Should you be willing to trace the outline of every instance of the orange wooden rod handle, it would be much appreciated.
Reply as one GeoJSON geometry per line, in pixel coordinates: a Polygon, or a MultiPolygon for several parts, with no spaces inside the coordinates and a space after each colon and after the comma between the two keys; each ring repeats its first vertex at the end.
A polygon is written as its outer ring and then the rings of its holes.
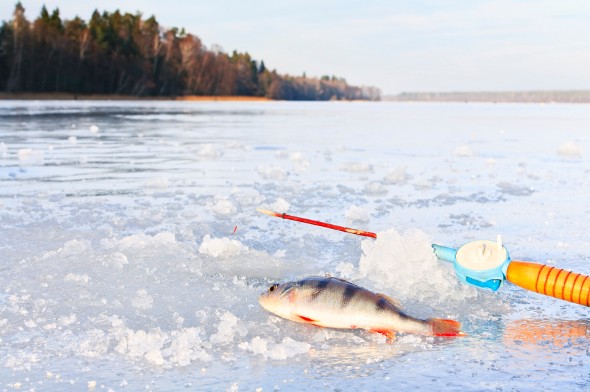
{"type": "Polygon", "coordinates": [[[508,266],[506,274],[507,280],[523,288],[542,294],[586,306],[590,306],[590,277],[585,275],[542,264],[512,260],[508,266]]]}

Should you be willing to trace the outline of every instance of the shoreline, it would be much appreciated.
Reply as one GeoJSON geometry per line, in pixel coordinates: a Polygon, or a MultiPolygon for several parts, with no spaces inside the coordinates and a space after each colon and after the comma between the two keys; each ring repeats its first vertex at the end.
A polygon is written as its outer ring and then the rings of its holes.
{"type": "Polygon", "coordinates": [[[84,94],[62,93],[2,93],[0,95],[0,100],[53,100],[104,101],[242,101],[265,102],[274,100],[264,97],[242,96],[176,96],[172,97],[166,96],[135,96],[111,94],[84,94]]]}

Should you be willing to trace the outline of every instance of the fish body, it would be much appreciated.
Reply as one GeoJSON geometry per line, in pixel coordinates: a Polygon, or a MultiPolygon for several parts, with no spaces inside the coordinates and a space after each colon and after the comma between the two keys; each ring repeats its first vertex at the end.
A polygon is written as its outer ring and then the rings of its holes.
{"type": "Polygon", "coordinates": [[[384,334],[389,338],[393,338],[396,332],[401,332],[433,336],[461,336],[460,323],[452,320],[434,319],[423,320],[411,317],[402,311],[398,302],[385,295],[375,293],[347,281],[332,277],[310,277],[298,281],[272,285],[266,292],[260,294],[259,303],[264,309],[279,316],[296,322],[307,323],[322,327],[345,329],[363,329],[384,334]]]}

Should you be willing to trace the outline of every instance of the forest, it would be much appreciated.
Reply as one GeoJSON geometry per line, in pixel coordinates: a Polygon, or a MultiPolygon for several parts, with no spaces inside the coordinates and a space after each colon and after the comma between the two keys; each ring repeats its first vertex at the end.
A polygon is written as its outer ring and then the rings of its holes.
{"type": "Polygon", "coordinates": [[[361,87],[348,85],[345,79],[331,76],[317,78],[283,75],[267,68],[264,62],[255,60],[248,54],[235,51],[230,55],[214,46],[207,48],[197,36],[187,33],[183,29],[162,27],[153,15],[145,20],[141,14],[94,11],[88,22],[78,17],[71,20],[61,20],[59,9],[49,12],[44,5],[39,16],[32,22],[25,17],[25,10],[20,2],[16,4],[12,20],[4,21],[0,27],[0,92],[15,93],[40,93],[111,94],[152,97],[196,95],[201,96],[248,96],[284,100],[380,100],[380,90],[374,87],[361,87]]]}

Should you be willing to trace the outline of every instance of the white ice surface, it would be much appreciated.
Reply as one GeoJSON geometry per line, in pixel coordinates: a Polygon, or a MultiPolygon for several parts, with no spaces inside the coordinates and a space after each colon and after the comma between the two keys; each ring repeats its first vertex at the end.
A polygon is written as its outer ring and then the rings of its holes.
{"type": "Polygon", "coordinates": [[[496,294],[463,284],[455,276],[451,265],[435,259],[430,244],[457,246],[474,239],[495,239],[499,233],[513,258],[538,261],[588,274],[590,243],[587,232],[590,162],[584,154],[589,142],[590,111],[586,105],[498,105],[366,103],[96,102],[22,102],[0,101],[0,390],[145,390],[375,390],[394,389],[457,390],[536,389],[585,390],[590,384],[588,308],[529,293],[507,283],[496,294]],[[392,343],[369,332],[322,329],[286,321],[265,312],[257,303],[258,295],[274,282],[327,274],[344,278],[399,299],[407,313],[420,318],[443,317],[461,321],[468,336],[458,340],[401,335],[392,343]],[[377,232],[376,240],[269,217],[255,210],[265,208],[377,232]]]}

